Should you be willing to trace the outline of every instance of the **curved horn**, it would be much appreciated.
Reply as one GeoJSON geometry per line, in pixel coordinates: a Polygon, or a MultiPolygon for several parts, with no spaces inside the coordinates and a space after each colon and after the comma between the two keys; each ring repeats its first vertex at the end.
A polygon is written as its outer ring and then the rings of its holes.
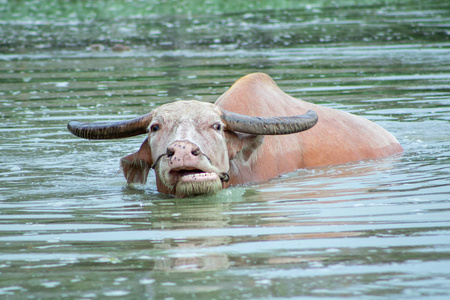
{"type": "Polygon", "coordinates": [[[318,122],[318,116],[315,111],[309,110],[306,114],[302,115],[283,117],[270,117],[266,118],[258,117],[253,117],[239,114],[224,110],[222,110],[222,119],[226,125],[226,129],[246,133],[260,135],[278,135],[295,133],[307,130],[313,127],[318,122]]]}
{"type": "Polygon", "coordinates": [[[79,137],[87,139],[115,139],[124,138],[147,133],[147,128],[150,123],[152,118],[150,113],[148,114],[131,120],[125,121],[114,122],[106,123],[84,123],[76,121],[70,121],[67,126],[69,131],[73,134],[79,137]]]}

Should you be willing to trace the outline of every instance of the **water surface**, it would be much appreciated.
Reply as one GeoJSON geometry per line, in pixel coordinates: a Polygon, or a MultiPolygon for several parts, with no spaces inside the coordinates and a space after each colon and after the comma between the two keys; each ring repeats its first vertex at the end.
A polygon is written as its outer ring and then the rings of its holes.
{"type": "Polygon", "coordinates": [[[191,15],[169,14],[162,10],[150,16],[133,14],[143,3],[138,2],[116,22],[94,16],[89,27],[80,17],[63,15],[55,18],[64,25],[72,19],[72,35],[65,35],[67,27],[39,22],[39,14],[19,15],[18,20],[2,19],[3,38],[7,29],[20,33],[3,45],[0,65],[0,296],[9,299],[45,298],[92,299],[118,298],[123,299],[268,299],[272,298],[447,299],[450,295],[450,56],[448,4],[435,1],[419,4],[414,1],[391,6],[374,3],[336,7],[320,2],[314,7],[301,2],[294,7],[256,9],[248,7],[224,8],[221,13],[204,11],[191,15]],[[215,195],[181,200],[157,193],[153,174],[145,186],[128,186],[119,170],[119,158],[137,150],[145,137],[106,141],[89,141],[73,137],[65,127],[69,120],[98,121],[121,120],[141,115],[162,104],[182,99],[194,99],[213,102],[236,80],[247,73],[261,71],[270,74],[284,91],[304,100],[360,115],[379,124],[395,135],[405,149],[403,155],[325,167],[304,169],[261,183],[230,188],[215,195]],[[131,45],[132,51],[117,53],[109,49],[116,42],[131,45]],[[107,47],[102,53],[85,50],[92,42],[102,42],[107,47]],[[126,23],[121,35],[108,31],[126,23]],[[91,33],[99,28],[105,31],[93,38],[91,33]],[[46,25],[52,28],[47,34],[31,34],[44,31],[46,25]]]}

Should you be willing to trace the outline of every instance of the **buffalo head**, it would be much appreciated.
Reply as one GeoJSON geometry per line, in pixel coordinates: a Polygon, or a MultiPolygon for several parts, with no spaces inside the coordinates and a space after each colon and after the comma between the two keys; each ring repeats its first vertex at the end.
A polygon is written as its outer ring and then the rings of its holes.
{"type": "Polygon", "coordinates": [[[316,124],[318,117],[314,111],[309,111],[303,115],[284,117],[272,117],[268,118],[252,117],[227,111],[214,104],[196,101],[177,101],[162,106],[143,116],[127,121],[107,123],[82,123],[75,121],[69,122],[68,129],[76,136],[88,139],[109,139],[124,138],[142,134],[149,134],[139,151],[121,159],[121,165],[128,183],[138,182],[144,183],[151,168],[155,169],[157,188],[161,192],[181,197],[195,195],[213,193],[223,188],[230,179],[230,161],[238,157],[243,160],[248,160],[252,153],[263,141],[263,135],[272,135],[291,134],[307,130],[316,124]]]}

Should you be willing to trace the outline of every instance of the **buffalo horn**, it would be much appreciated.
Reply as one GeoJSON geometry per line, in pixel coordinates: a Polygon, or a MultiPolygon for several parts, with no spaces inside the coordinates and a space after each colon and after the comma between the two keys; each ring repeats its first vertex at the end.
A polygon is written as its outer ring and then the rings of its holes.
{"type": "Polygon", "coordinates": [[[226,125],[226,130],[234,131],[257,135],[278,135],[295,133],[307,130],[313,127],[318,122],[318,116],[316,112],[310,109],[306,114],[286,117],[270,117],[266,118],[258,117],[253,117],[239,114],[224,110],[222,110],[222,119],[226,125]]]}
{"type": "Polygon", "coordinates": [[[75,135],[82,138],[89,139],[116,139],[129,137],[147,133],[147,128],[151,120],[151,114],[145,115],[131,120],[105,123],[84,123],[76,121],[70,121],[67,126],[70,132],[75,135]]]}

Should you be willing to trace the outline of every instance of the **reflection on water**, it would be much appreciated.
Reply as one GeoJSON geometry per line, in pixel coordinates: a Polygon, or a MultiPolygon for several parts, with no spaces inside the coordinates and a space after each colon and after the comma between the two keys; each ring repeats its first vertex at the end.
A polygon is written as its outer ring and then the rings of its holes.
{"type": "MultiPolygon", "coordinates": [[[[450,264],[450,201],[450,83],[447,5],[433,0],[416,7],[371,5],[331,8],[319,1],[317,7],[305,5],[294,10],[228,11],[220,17],[203,12],[197,17],[171,19],[162,12],[153,18],[123,18],[116,25],[131,24],[119,41],[131,45],[132,51],[118,53],[108,50],[115,38],[109,33],[101,40],[85,38],[82,22],[73,25],[74,35],[53,39],[62,29],[47,32],[39,43],[31,32],[53,25],[37,23],[35,14],[30,14],[31,24],[5,19],[0,23],[25,35],[26,39],[10,37],[1,47],[0,66],[0,295],[12,299],[22,299],[26,297],[84,299],[104,298],[249,299],[284,297],[422,298],[447,299],[450,264]],[[67,133],[66,122],[73,119],[90,121],[121,120],[143,114],[164,103],[181,99],[192,99],[214,102],[239,76],[261,70],[271,75],[285,92],[308,101],[358,114],[376,122],[394,134],[405,148],[404,155],[341,165],[299,170],[262,183],[229,188],[215,195],[179,200],[157,193],[153,175],[146,186],[127,186],[119,168],[118,158],[137,150],[144,137],[104,141],[81,140],[67,133]],[[84,49],[92,42],[103,42],[107,47],[106,51],[93,53],[84,49]],[[178,39],[175,44],[163,44],[167,37],[178,39]]],[[[106,21],[105,26],[94,20],[94,28],[117,28],[106,21]]]]}

